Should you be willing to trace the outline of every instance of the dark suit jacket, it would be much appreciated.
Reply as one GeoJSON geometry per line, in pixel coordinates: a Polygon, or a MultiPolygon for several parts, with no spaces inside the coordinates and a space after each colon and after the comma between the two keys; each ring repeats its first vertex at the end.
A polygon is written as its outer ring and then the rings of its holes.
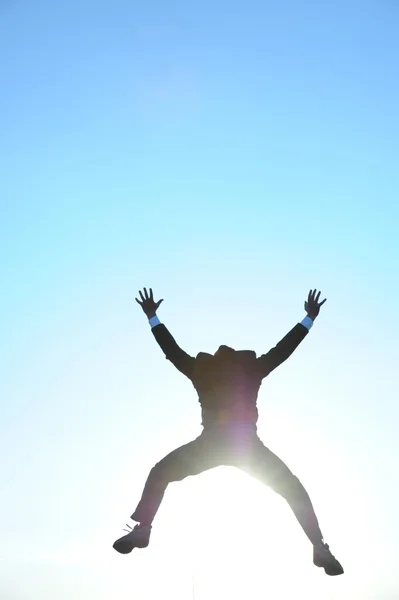
{"type": "Polygon", "coordinates": [[[308,333],[308,329],[299,323],[273,348],[258,358],[255,352],[249,350],[228,352],[220,356],[201,352],[195,358],[186,353],[177,343],[165,325],[161,324],[152,328],[153,335],[169,361],[181,372],[189,378],[198,394],[198,398],[202,408],[202,422],[204,426],[232,421],[256,423],[258,416],[256,404],[259,390],[263,379],[291,355],[308,333]]]}

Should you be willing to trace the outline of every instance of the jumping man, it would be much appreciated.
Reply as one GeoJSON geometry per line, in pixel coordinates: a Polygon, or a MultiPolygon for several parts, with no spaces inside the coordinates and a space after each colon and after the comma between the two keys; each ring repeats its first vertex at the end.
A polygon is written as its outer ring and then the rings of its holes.
{"type": "Polygon", "coordinates": [[[249,473],[281,495],[286,500],[313,546],[313,562],[318,567],[322,567],[328,575],[338,575],[344,572],[342,566],[332,554],[324,540],[310,498],[299,480],[282,461],[265,446],[257,435],[257,397],[263,379],[290,356],[307,335],[326,300],[319,302],[320,292],[311,290],[305,303],[306,316],[271,350],[257,358],[255,352],[250,350],[237,351],[223,344],[213,355],[201,352],[194,358],[181,349],[164,324],[157,317],[156,312],[163,300],[154,301],[152,289],[144,289],[144,293],[140,292],[140,300],[136,298],[148,319],[154,336],[168,360],[191,381],[197,393],[202,412],[202,433],[194,440],[170,453],[152,468],[145,484],[141,499],[130,519],[138,524],[113,544],[114,549],[123,554],[128,554],[135,548],[145,548],[149,544],[152,524],[169,483],[179,481],[218,466],[235,466],[249,473]]]}

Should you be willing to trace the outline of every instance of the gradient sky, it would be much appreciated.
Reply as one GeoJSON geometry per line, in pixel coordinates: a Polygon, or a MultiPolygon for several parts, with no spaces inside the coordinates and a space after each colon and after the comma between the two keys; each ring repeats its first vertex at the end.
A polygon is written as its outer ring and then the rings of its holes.
{"type": "Polygon", "coordinates": [[[399,596],[398,551],[399,524],[398,353],[399,233],[399,7],[390,0],[210,2],[51,1],[4,2],[0,6],[0,229],[1,263],[0,435],[2,491],[0,497],[0,597],[5,600],[111,600],[118,597],[192,599],[237,598],[283,600],[396,600],[399,596]],[[344,577],[330,579],[312,565],[310,545],[281,498],[234,469],[221,468],[170,487],[155,524],[150,548],[124,558],[111,549],[138,500],[148,470],[161,456],[200,433],[200,410],[191,384],[165,361],[134,298],[142,286],[152,286],[156,296],[166,299],[158,313],[187,352],[214,351],[221,343],[266,352],[304,315],[303,302],[311,286],[329,297],[314,328],[292,358],[264,383],[259,400],[261,437],[301,479],[311,495],[327,542],[346,569],[344,577]],[[243,520],[243,507],[250,505],[251,520],[243,520]]]}

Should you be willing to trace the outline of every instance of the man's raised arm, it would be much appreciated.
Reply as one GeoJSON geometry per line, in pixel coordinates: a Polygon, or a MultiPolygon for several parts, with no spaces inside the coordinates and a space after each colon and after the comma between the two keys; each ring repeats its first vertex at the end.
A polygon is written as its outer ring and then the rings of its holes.
{"type": "Polygon", "coordinates": [[[266,377],[271,372],[286,360],[294,351],[307,335],[319,313],[321,306],[325,303],[326,299],[321,302],[319,300],[321,292],[317,292],[317,290],[310,290],[307,301],[305,301],[305,309],[308,315],[299,323],[273,348],[267,353],[258,358],[258,362],[262,377],[266,377]]]}
{"type": "Polygon", "coordinates": [[[191,379],[193,375],[194,365],[195,359],[181,349],[165,325],[161,323],[156,314],[156,312],[163,300],[163,298],[157,302],[154,301],[152,288],[148,293],[146,288],[144,288],[144,295],[140,290],[139,294],[141,299],[135,298],[142,308],[148,319],[153,335],[167,358],[178,370],[191,379]]]}

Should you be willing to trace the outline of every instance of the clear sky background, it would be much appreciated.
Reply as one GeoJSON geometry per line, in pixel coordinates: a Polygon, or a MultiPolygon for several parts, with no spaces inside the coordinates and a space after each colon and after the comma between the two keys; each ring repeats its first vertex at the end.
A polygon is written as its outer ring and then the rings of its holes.
{"type": "Polygon", "coordinates": [[[112,1],[28,2],[3,0],[0,5],[0,235],[1,257],[0,440],[1,458],[0,533],[0,598],[10,600],[113,600],[118,597],[191,599],[200,600],[259,600],[396,600],[399,596],[398,366],[399,220],[399,6],[391,0],[338,0],[326,4],[314,0],[151,2],[112,1]],[[192,385],[166,362],[134,297],[142,286],[152,286],[156,296],[166,299],[158,313],[187,352],[214,351],[221,343],[265,353],[304,315],[303,302],[310,287],[320,288],[328,299],[314,328],[292,358],[264,382],[259,399],[261,437],[303,481],[312,498],[327,542],[346,569],[345,575],[333,580],[312,565],[312,549],[283,500],[239,471],[222,468],[170,487],[154,527],[151,547],[124,557],[111,549],[138,500],[148,470],[161,456],[200,433],[200,411],[192,385]]]}

